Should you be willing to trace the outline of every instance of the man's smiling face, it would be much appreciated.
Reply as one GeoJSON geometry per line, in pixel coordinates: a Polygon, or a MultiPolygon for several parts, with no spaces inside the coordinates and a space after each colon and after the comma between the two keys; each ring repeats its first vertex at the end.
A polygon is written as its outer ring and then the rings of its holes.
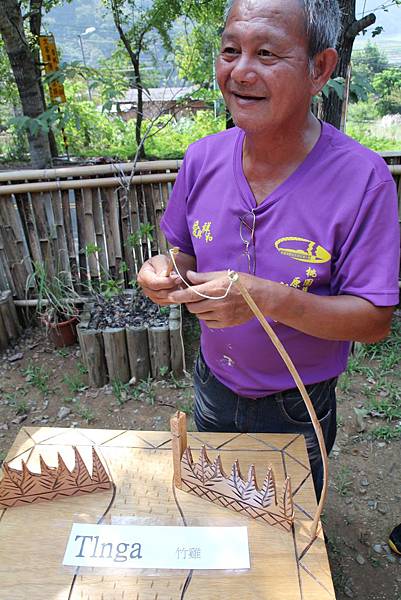
{"type": "Polygon", "coordinates": [[[284,130],[295,124],[301,113],[308,114],[312,93],[308,59],[308,44],[305,32],[304,17],[300,0],[238,0],[231,9],[222,38],[221,50],[216,65],[217,79],[227,105],[236,124],[248,133],[260,133],[265,130],[284,130]]]}

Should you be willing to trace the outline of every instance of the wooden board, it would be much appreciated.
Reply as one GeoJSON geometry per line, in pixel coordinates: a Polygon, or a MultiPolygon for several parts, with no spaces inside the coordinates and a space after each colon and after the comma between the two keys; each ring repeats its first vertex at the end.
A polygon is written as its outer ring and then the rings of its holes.
{"type": "Polygon", "coordinates": [[[331,600],[335,598],[325,546],[322,535],[310,546],[308,533],[316,506],[312,480],[303,436],[293,435],[247,434],[212,434],[188,433],[188,442],[195,456],[204,443],[212,460],[219,453],[227,469],[237,457],[244,470],[254,463],[258,477],[263,478],[268,466],[273,465],[278,483],[282,484],[288,473],[292,479],[296,518],[294,527],[288,532],[232,512],[180,490],[174,490],[170,432],[154,432],[24,427],[20,432],[7,457],[13,467],[19,467],[23,458],[31,470],[38,469],[39,452],[49,465],[56,464],[58,451],[69,468],[74,460],[73,445],[77,446],[86,464],[91,465],[91,448],[93,444],[116,485],[116,495],[107,492],[0,510],[0,600],[124,600],[296,600],[331,600]],[[102,517],[104,523],[211,526],[247,526],[249,535],[251,566],[249,571],[235,573],[214,571],[201,572],[171,571],[149,572],[81,571],[74,578],[73,571],[61,565],[72,522],[98,522],[102,517]]]}

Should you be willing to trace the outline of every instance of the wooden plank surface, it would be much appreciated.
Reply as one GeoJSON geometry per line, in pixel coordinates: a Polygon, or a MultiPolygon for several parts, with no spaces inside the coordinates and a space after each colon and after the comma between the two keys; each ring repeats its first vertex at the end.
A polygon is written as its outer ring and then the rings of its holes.
{"type": "Polygon", "coordinates": [[[291,532],[266,525],[212,504],[180,490],[172,490],[173,471],[170,432],[156,432],[43,428],[26,427],[21,430],[7,457],[13,467],[19,467],[23,458],[32,470],[38,470],[40,453],[49,465],[57,463],[57,451],[61,453],[68,467],[73,467],[73,445],[77,446],[86,464],[91,465],[91,448],[93,444],[117,487],[114,500],[111,491],[0,511],[0,600],[68,600],[224,600],[327,600],[335,598],[325,546],[321,535],[311,546],[308,533],[316,506],[304,439],[296,435],[188,433],[188,443],[196,456],[202,444],[206,444],[211,459],[220,453],[226,471],[237,457],[245,473],[250,463],[255,465],[258,478],[262,481],[268,466],[273,466],[278,484],[284,483],[286,471],[292,476],[296,514],[295,526],[291,532]],[[103,515],[103,523],[205,526],[247,526],[249,535],[251,566],[249,571],[235,572],[139,571],[81,570],[75,579],[71,569],[61,565],[72,522],[96,523],[103,515]]]}

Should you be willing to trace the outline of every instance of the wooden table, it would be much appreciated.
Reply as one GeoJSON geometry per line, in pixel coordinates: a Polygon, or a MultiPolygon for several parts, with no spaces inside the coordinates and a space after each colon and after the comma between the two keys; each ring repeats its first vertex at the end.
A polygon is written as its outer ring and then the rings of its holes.
{"type": "Polygon", "coordinates": [[[7,457],[13,467],[19,467],[23,458],[31,469],[39,471],[39,452],[50,466],[57,466],[57,452],[61,453],[68,467],[73,468],[73,445],[77,446],[86,463],[91,466],[91,447],[95,446],[100,457],[109,470],[116,485],[117,493],[111,505],[112,492],[105,492],[0,510],[0,600],[224,600],[327,600],[335,598],[325,546],[322,535],[310,545],[308,532],[316,507],[316,503],[304,439],[298,435],[188,433],[188,442],[196,457],[203,443],[212,459],[220,452],[224,466],[228,471],[235,459],[239,460],[244,473],[250,464],[255,464],[258,479],[263,480],[268,466],[273,465],[278,485],[282,485],[287,474],[291,475],[296,514],[295,525],[290,532],[258,522],[178,490],[173,494],[172,477],[171,433],[167,432],[154,432],[23,427],[18,435],[7,457]],[[250,546],[251,569],[245,572],[195,571],[185,590],[188,571],[137,572],[82,571],[74,578],[72,569],[61,566],[72,522],[97,522],[107,510],[104,523],[183,525],[183,516],[188,526],[247,526],[250,546]]]}

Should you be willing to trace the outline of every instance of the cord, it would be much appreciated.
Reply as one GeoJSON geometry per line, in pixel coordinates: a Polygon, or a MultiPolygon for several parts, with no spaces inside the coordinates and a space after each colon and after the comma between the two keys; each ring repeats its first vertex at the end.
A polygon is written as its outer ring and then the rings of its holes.
{"type": "MultiPolygon", "coordinates": [[[[206,299],[215,300],[221,300],[225,299],[228,295],[234,283],[232,280],[230,280],[228,288],[223,296],[213,297],[203,294],[194,289],[193,286],[184,279],[179,270],[176,263],[174,249],[170,249],[169,252],[174,268],[181,280],[186,286],[187,288],[191,288],[194,293],[199,296],[206,299]]],[[[231,272],[229,269],[226,274],[229,276],[231,272]]]]}

